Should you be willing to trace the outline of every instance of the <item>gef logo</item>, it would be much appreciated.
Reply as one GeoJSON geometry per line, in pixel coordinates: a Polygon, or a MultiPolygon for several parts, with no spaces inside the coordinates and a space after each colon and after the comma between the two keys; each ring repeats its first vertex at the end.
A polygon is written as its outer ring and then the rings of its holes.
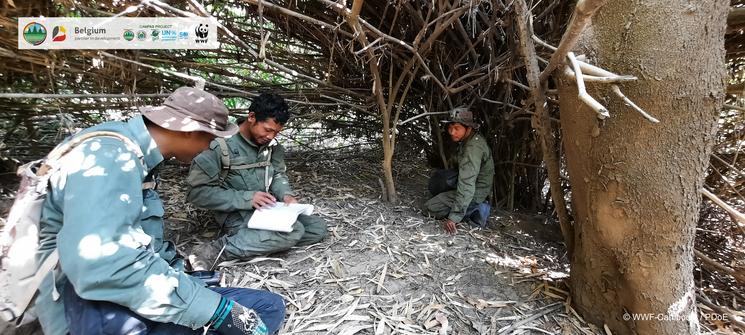
{"type": "Polygon", "coordinates": [[[194,41],[197,43],[207,43],[207,39],[209,32],[209,26],[206,24],[199,24],[195,29],[196,40],[194,41]]]}

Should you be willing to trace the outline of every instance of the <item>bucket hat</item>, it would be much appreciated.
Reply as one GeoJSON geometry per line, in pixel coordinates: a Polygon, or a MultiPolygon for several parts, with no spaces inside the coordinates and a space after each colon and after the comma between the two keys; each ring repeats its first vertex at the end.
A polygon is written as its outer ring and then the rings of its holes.
{"type": "Polygon", "coordinates": [[[176,90],[165,100],[161,106],[148,106],[138,108],[143,116],[157,125],[170,130],[183,132],[200,131],[210,133],[219,137],[230,137],[238,131],[238,126],[228,121],[228,111],[221,99],[203,90],[191,87],[181,87],[176,90]]]}

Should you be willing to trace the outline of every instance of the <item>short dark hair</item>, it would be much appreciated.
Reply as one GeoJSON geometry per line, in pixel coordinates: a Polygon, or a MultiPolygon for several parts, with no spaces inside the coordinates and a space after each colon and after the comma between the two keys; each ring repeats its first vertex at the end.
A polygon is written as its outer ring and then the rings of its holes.
{"type": "Polygon", "coordinates": [[[288,121],[291,115],[289,108],[283,97],[272,93],[261,93],[259,96],[254,98],[248,110],[254,113],[257,122],[261,122],[273,117],[276,122],[283,125],[288,121]]]}

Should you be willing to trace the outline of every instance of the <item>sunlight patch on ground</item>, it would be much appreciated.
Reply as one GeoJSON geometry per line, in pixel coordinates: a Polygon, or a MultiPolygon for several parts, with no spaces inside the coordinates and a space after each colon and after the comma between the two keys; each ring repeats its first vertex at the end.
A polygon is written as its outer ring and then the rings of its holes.
{"type": "Polygon", "coordinates": [[[520,268],[527,263],[531,262],[526,258],[528,257],[516,256],[512,257],[508,256],[500,256],[492,253],[488,253],[486,260],[488,263],[500,266],[514,268],[520,268]]]}

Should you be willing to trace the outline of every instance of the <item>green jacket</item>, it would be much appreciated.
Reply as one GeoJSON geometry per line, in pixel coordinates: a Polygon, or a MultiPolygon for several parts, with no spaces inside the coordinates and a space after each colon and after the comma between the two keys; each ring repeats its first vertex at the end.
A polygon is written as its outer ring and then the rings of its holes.
{"type": "Polygon", "coordinates": [[[284,148],[275,141],[267,145],[259,147],[239,132],[226,140],[230,158],[230,170],[222,164],[222,153],[218,140],[213,140],[209,149],[199,154],[192,163],[187,181],[189,185],[187,200],[201,208],[212,210],[218,223],[222,224],[228,219],[247,218],[253,210],[251,202],[255,193],[261,191],[266,193],[268,184],[268,190],[279,202],[287,195],[294,195],[287,176],[284,155],[284,148]],[[267,167],[241,168],[241,165],[259,164],[269,162],[267,167]]]}
{"type": "Polygon", "coordinates": [[[451,210],[448,219],[457,222],[461,222],[465,215],[467,208],[471,202],[479,203],[484,202],[491,192],[492,188],[494,173],[494,165],[490,148],[482,135],[474,132],[470,137],[459,143],[457,152],[458,164],[458,180],[455,200],[451,206],[451,210]]]}
{"type": "Polygon", "coordinates": [[[117,132],[129,138],[140,147],[144,155],[142,162],[121,140],[110,138],[93,138],[78,146],[61,160],[61,168],[50,177],[50,191],[43,207],[40,225],[40,245],[37,259],[43,260],[57,247],[60,267],[44,279],[36,300],[36,310],[45,334],[65,334],[67,330],[62,299],[54,299],[54,289],[61,294],[64,285],[71,284],[82,299],[112,302],[126,307],[149,320],[174,323],[196,329],[207,323],[218,306],[220,294],[206,288],[203,283],[183,272],[183,262],[177,255],[174,245],[163,238],[163,205],[157,193],[151,189],[142,190],[142,183],[164,159],[146,128],[142,116],[135,116],[127,122],[108,122],[82,131],[106,130],[117,132]]]}

